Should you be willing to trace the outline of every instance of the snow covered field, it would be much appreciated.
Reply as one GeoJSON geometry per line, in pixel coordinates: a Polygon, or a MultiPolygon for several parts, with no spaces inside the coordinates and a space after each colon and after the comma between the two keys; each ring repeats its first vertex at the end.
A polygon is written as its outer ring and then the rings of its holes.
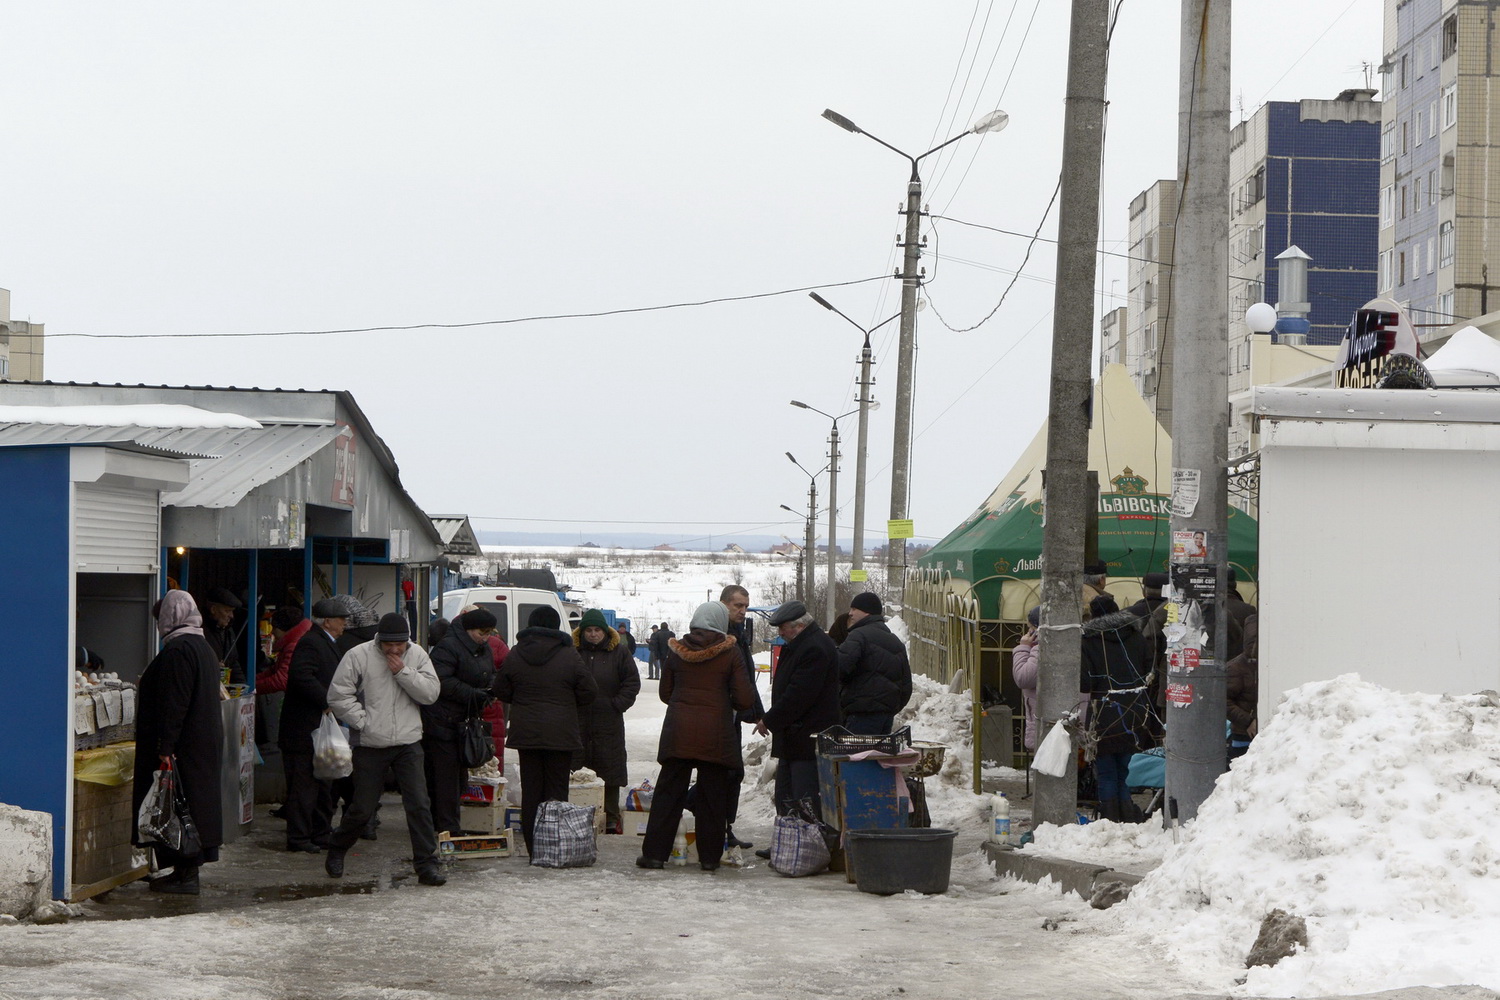
{"type": "MultiPolygon", "coordinates": [[[[591,870],[533,871],[519,858],[466,863],[441,890],[385,885],[381,891],[295,900],[214,898],[215,908],[147,921],[78,920],[63,926],[0,926],[0,1000],[83,997],[403,1000],[470,997],[690,998],[721,997],[1019,997],[1352,996],[1424,985],[1477,984],[1488,989],[1446,990],[1444,996],[1491,997],[1500,980],[1500,703],[1492,694],[1449,698],[1400,695],[1343,676],[1294,691],[1246,757],[1226,776],[1178,843],[1157,827],[1098,824],[1037,830],[1036,850],[1137,870],[1154,870],[1126,903],[1101,912],[1054,888],[996,878],[978,848],[985,829],[985,802],[970,789],[967,701],[921,678],[907,716],[916,737],[953,745],[941,775],[926,782],[934,824],[958,830],[952,886],[945,896],[870,897],[833,874],[797,880],[778,877],[761,863],[707,874],[693,867],[651,872],[634,869],[635,838],[601,837],[601,859],[591,870]],[[1310,948],[1272,968],[1242,967],[1262,915],[1275,906],[1307,918],[1310,948]]],[[[727,564],[680,565],[628,581],[596,564],[588,601],[643,621],[679,621],[732,571],[727,564]]],[[[651,776],[663,708],[649,680],[626,722],[633,780],[651,776]]],[[[772,815],[764,768],[751,766],[742,793],[740,835],[765,844],[772,815]]],[[[753,603],[778,585],[767,566],[746,562],[753,603]]],[[[223,864],[256,865],[254,846],[236,845],[223,864]]]]}

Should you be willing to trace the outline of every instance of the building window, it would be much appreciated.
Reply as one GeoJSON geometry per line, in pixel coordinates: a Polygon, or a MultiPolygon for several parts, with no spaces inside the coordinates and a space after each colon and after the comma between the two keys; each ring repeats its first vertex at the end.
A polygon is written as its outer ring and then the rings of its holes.
{"type": "Polygon", "coordinates": [[[1439,237],[1440,255],[1439,266],[1445,268],[1450,266],[1454,263],[1455,247],[1454,225],[1452,221],[1446,221],[1440,224],[1439,237]]]}
{"type": "Polygon", "coordinates": [[[1149,309],[1153,307],[1155,301],[1154,290],[1154,281],[1148,279],[1142,287],[1143,303],[1143,309],[1149,309]]]}
{"type": "Polygon", "coordinates": [[[1420,213],[1423,205],[1422,191],[1421,187],[1422,181],[1420,175],[1412,180],[1412,209],[1414,214],[1420,213]]]}
{"type": "Polygon", "coordinates": [[[1394,145],[1395,127],[1393,123],[1381,132],[1381,143],[1380,156],[1382,162],[1393,158],[1394,152],[1394,145]]]}
{"type": "Polygon", "coordinates": [[[1442,59],[1447,59],[1455,54],[1458,46],[1458,35],[1457,14],[1451,14],[1444,20],[1442,28],[1442,59]]]}
{"type": "Polygon", "coordinates": [[[1456,124],[1457,116],[1457,105],[1456,82],[1445,87],[1442,94],[1442,128],[1446,130],[1456,124]]]}
{"type": "Polygon", "coordinates": [[[1436,247],[1436,239],[1430,236],[1427,242],[1427,265],[1429,274],[1434,274],[1437,262],[1436,247]]]}
{"type": "Polygon", "coordinates": [[[1439,117],[1438,116],[1438,102],[1434,101],[1429,105],[1428,120],[1428,137],[1432,138],[1436,137],[1438,128],[1439,117]]]}
{"type": "Polygon", "coordinates": [[[1414,281],[1421,275],[1421,243],[1419,241],[1412,245],[1410,252],[1411,256],[1411,270],[1412,280],[1414,281]]]}
{"type": "Polygon", "coordinates": [[[1428,39],[1428,43],[1430,68],[1437,69],[1439,65],[1437,38],[1435,36],[1428,39]]]}
{"type": "Polygon", "coordinates": [[[1143,333],[1143,351],[1146,356],[1154,354],[1156,347],[1156,323],[1146,324],[1143,333]]]}
{"type": "Polygon", "coordinates": [[[1455,186],[1454,155],[1450,153],[1444,156],[1441,166],[1442,174],[1442,180],[1441,197],[1450,197],[1454,194],[1455,186]]]}
{"type": "Polygon", "coordinates": [[[1397,283],[1403,286],[1406,282],[1406,270],[1407,256],[1404,251],[1397,254],[1397,283]]]}
{"type": "Polygon", "coordinates": [[[1406,89],[1408,85],[1408,55],[1402,54],[1400,61],[1400,85],[1402,89],[1406,89]]]}
{"type": "Polygon", "coordinates": [[[1415,113],[1415,126],[1413,131],[1414,145],[1419,147],[1422,144],[1424,136],[1423,119],[1423,114],[1420,110],[1415,113]]]}
{"type": "Polygon", "coordinates": [[[1379,291],[1388,291],[1392,286],[1392,263],[1393,251],[1382,251],[1379,255],[1379,291]]]}
{"type": "Polygon", "coordinates": [[[1437,175],[1436,168],[1428,172],[1427,180],[1429,201],[1429,205],[1436,205],[1439,198],[1439,188],[1437,184],[1437,175]]]}
{"type": "Polygon", "coordinates": [[[1400,190],[1399,213],[1399,217],[1403,220],[1407,218],[1408,200],[1408,190],[1406,185],[1402,185],[1400,190]]]}
{"type": "Polygon", "coordinates": [[[8,376],[9,368],[9,362],[7,357],[0,356],[0,378],[8,376]]]}
{"type": "Polygon", "coordinates": [[[1408,125],[1404,120],[1401,124],[1401,151],[1402,155],[1406,155],[1409,151],[1408,138],[1408,125]]]}

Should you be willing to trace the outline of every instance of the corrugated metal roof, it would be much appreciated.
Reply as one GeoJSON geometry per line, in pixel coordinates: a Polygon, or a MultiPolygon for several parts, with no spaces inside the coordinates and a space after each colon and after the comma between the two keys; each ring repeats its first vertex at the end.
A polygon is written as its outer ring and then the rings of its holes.
{"type": "Polygon", "coordinates": [[[455,555],[478,555],[482,553],[472,529],[468,528],[469,522],[467,517],[450,518],[442,517],[429,517],[439,536],[446,554],[455,555]]]}
{"type": "Polygon", "coordinates": [[[189,485],[180,492],[163,494],[163,503],[168,506],[222,508],[233,507],[252,490],[285,474],[318,452],[341,432],[335,425],[268,425],[258,429],[192,429],[169,431],[165,440],[169,447],[205,448],[220,457],[193,462],[189,485]]]}
{"type": "Polygon", "coordinates": [[[191,459],[189,484],[180,492],[163,494],[162,503],[167,506],[223,508],[233,507],[253,489],[282,476],[313,455],[337,436],[341,429],[330,424],[272,424],[257,428],[191,428],[101,427],[16,423],[0,425],[0,447],[31,445],[87,445],[126,444],[191,459]]]}

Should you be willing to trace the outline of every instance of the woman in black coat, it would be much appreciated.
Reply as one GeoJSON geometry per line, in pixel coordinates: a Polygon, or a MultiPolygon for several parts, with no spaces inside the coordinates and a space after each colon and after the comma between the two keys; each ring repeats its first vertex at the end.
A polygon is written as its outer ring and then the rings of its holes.
{"type": "Polygon", "coordinates": [[[495,630],[498,621],[492,613],[478,607],[459,616],[430,654],[441,687],[437,702],[422,706],[424,765],[435,831],[460,834],[460,798],[469,773],[460,760],[460,741],[465,720],[478,716],[492,699],[497,674],[488,638],[495,630]]]}
{"type": "Polygon", "coordinates": [[[1149,718],[1150,700],[1147,682],[1152,666],[1152,649],[1145,632],[1150,622],[1129,611],[1100,614],[1096,604],[1095,617],[1082,625],[1083,689],[1093,694],[1090,723],[1098,737],[1094,766],[1099,792],[1099,811],[1102,818],[1115,821],[1140,822],[1143,818],[1131,799],[1126,779],[1131,756],[1150,742],[1149,718]]]}
{"type": "MultiPolygon", "coordinates": [[[[131,816],[135,816],[152,784],[155,770],[171,767],[185,795],[201,844],[201,853],[187,856],[162,844],[151,844],[158,868],[172,867],[172,874],[151,881],[151,890],[179,894],[199,894],[199,865],[218,860],[222,838],[221,769],[223,738],[220,702],[220,671],[218,659],[203,635],[201,616],[193,599],[184,590],[169,591],[154,610],[163,646],[139,680],[136,725],[136,757],[131,816]]],[[[132,841],[140,845],[137,832],[132,841]]]]}
{"type": "Polygon", "coordinates": [[[620,791],[628,782],[624,713],[634,704],[642,685],[636,659],[616,631],[608,627],[602,612],[590,608],[582,617],[579,628],[573,631],[573,641],[587,671],[593,676],[599,695],[590,704],[579,709],[582,750],[574,759],[574,766],[591,768],[605,782],[605,812],[606,832],[621,832],[620,791]]]}
{"type": "Polygon", "coordinates": [[[501,701],[507,703],[508,745],[518,752],[522,792],[522,832],[530,854],[536,812],[542,801],[567,800],[570,766],[574,754],[582,748],[578,711],[593,701],[598,691],[592,676],[585,668],[568,634],[559,629],[562,620],[554,608],[542,605],[534,609],[501,668],[495,690],[501,701]]]}

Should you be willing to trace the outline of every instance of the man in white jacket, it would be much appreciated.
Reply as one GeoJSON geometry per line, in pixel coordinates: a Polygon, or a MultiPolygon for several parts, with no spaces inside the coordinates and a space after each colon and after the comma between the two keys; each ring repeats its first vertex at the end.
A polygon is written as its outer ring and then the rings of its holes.
{"type": "Polygon", "coordinates": [[[375,639],[352,648],[341,660],[328,690],[328,706],[358,737],[353,752],[353,799],[332,835],[325,859],[325,870],[330,877],[342,877],[346,853],[365,828],[379,804],[387,768],[394,772],[405,809],[416,872],[423,885],[444,885],[423,766],[421,705],[432,704],[439,696],[440,684],[428,655],[421,647],[410,642],[406,618],[393,612],[380,618],[375,639]]]}

